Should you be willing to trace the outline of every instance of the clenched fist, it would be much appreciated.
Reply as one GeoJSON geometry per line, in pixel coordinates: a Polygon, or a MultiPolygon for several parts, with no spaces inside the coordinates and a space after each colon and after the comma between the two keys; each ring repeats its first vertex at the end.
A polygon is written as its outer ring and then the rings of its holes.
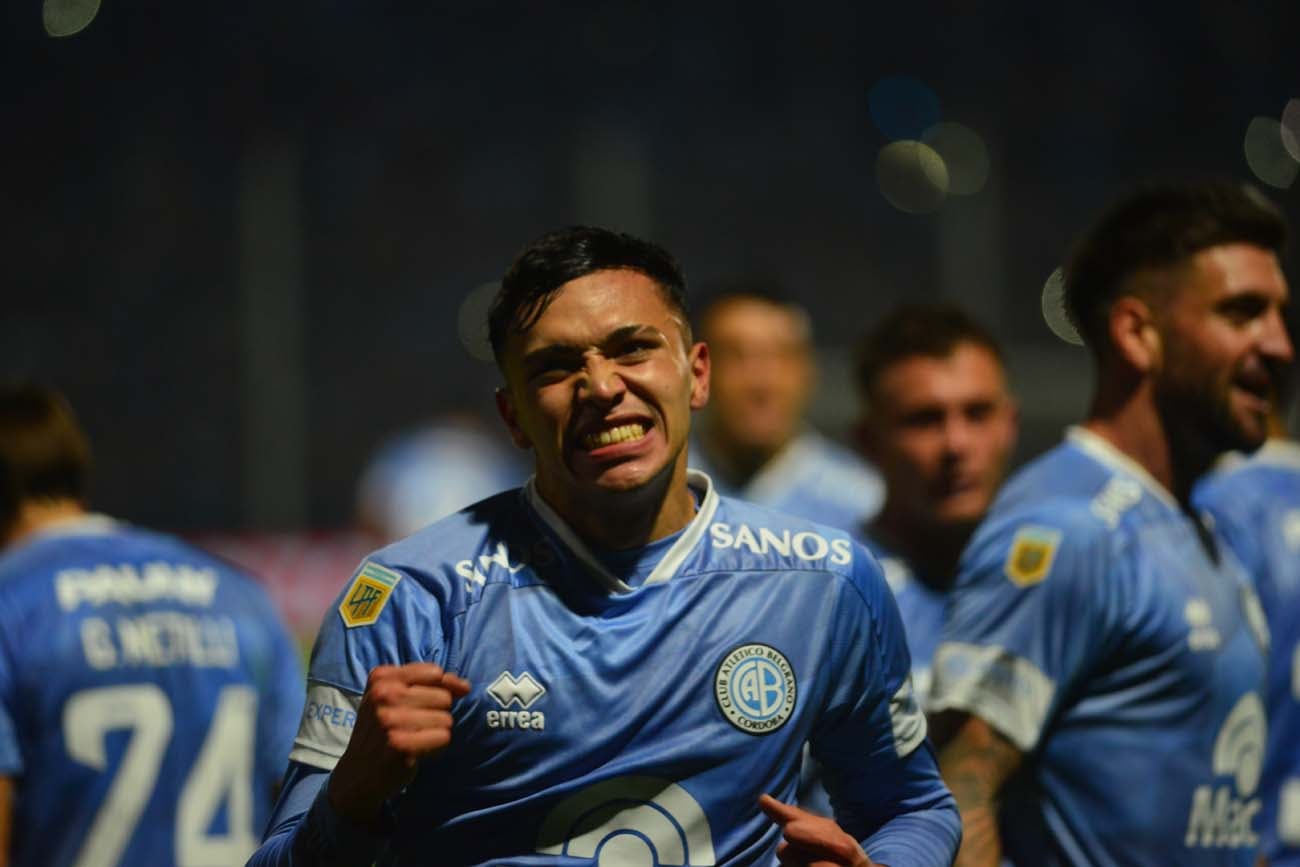
{"type": "Polygon", "coordinates": [[[364,826],[374,825],[384,802],[412,780],[419,760],[444,750],[452,741],[452,703],[469,692],[470,683],[432,663],[411,663],[399,666],[378,666],[370,672],[350,742],[331,775],[328,794],[331,805],[339,815],[364,826]]]}

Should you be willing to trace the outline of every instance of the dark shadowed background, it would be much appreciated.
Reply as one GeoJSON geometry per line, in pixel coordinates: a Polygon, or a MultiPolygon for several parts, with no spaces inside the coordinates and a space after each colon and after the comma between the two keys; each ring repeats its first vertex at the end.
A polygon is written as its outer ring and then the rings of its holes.
{"type": "Polygon", "coordinates": [[[1084,353],[1057,340],[1044,324],[1039,295],[1076,232],[1117,190],[1152,175],[1215,174],[1254,180],[1297,221],[1300,158],[1287,155],[1278,120],[1291,117],[1300,136],[1300,92],[1300,2],[1130,4],[539,2],[147,2],[107,0],[84,30],[58,40],[45,34],[41,0],[6,0],[0,11],[3,95],[0,370],[56,384],[70,395],[97,445],[96,507],[139,522],[175,530],[331,528],[351,522],[356,481],[370,451],[391,432],[459,406],[490,414],[495,370],[470,352],[479,336],[458,323],[466,296],[499,277],[517,248],[551,226],[591,221],[649,236],[675,252],[695,285],[737,274],[770,274],[785,282],[812,311],[824,376],[814,419],[839,434],[855,411],[846,365],[853,340],[885,309],[900,300],[939,296],[964,302],[1009,343],[1014,383],[1023,401],[1022,457],[1044,449],[1083,408],[1089,381],[1084,353]]]}

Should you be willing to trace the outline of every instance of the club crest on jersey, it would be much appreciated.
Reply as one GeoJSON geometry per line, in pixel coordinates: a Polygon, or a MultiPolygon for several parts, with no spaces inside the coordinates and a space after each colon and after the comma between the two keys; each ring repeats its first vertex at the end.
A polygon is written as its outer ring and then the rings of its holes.
{"type": "Polygon", "coordinates": [[[725,655],[715,671],[714,685],[715,699],[725,718],[735,727],[748,734],[763,735],[777,731],[793,714],[797,696],[796,678],[792,666],[780,651],[766,644],[754,643],[737,646],[725,655]]]}
{"type": "Polygon", "coordinates": [[[357,574],[339,606],[338,610],[346,626],[353,627],[375,623],[386,604],[393,589],[401,579],[401,575],[367,560],[357,574]]]}
{"type": "Polygon", "coordinates": [[[1004,567],[1004,574],[1012,583],[1022,587],[1032,586],[1044,580],[1050,572],[1056,551],[1061,539],[1061,533],[1054,529],[1037,526],[1025,526],[1016,531],[1004,567]]]}

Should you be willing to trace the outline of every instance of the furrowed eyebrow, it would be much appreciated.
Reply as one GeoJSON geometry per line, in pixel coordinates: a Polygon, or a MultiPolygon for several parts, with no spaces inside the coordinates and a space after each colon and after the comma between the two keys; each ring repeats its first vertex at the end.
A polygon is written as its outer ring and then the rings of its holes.
{"type": "MultiPolygon", "coordinates": [[[[569,343],[556,343],[540,347],[525,354],[522,359],[525,370],[531,372],[542,370],[552,365],[567,366],[575,366],[581,363],[581,359],[589,347],[584,345],[569,343]]],[[[645,324],[629,324],[615,329],[602,337],[597,345],[603,351],[638,338],[652,338],[666,342],[666,338],[658,328],[645,324]]]]}

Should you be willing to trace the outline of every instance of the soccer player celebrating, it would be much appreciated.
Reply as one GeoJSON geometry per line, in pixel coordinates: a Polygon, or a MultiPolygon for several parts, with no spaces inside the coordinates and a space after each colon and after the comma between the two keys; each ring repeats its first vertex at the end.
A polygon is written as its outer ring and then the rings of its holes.
{"type": "Polygon", "coordinates": [[[1272,437],[1249,459],[1235,454],[1198,486],[1194,498],[1196,505],[1209,511],[1216,529],[1222,534],[1254,580],[1269,625],[1271,644],[1267,691],[1268,741],[1258,789],[1262,803],[1254,826],[1260,838],[1261,863],[1276,867],[1300,866],[1300,444],[1287,438],[1278,412],[1271,421],[1272,437]]]}
{"type": "Polygon", "coordinates": [[[900,609],[912,658],[914,680],[923,705],[930,680],[930,662],[939,639],[947,596],[955,579],[959,555],[988,509],[1004,477],[1017,432],[1017,408],[1008,388],[1001,350],[992,336],[959,308],[943,305],[902,306],[881,320],[863,340],[855,374],[863,409],[857,432],[860,447],[886,480],[885,504],[877,516],[859,527],[860,538],[881,562],[900,609]]]}
{"type": "Polygon", "coordinates": [[[1252,190],[1223,182],[1146,187],[1112,207],[1086,235],[1066,269],[1066,305],[1094,360],[1096,382],[1089,415],[1062,444],[1012,477],[964,552],[935,661],[930,704],[941,765],[962,810],[965,837],[958,864],[996,865],[1003,846],[1016,864],[1251,865],[1257,840],[1258,788],[1266,731],[1263,697],[1266,627],[1246,574],[1188,508],[1193,485],[1224,449],[1254,450],[1265,440],[1274,384],[1293,355],[1281,315],[1289,293],[1276,256],[1286,230],[1278,211],[1252,190]]]}
{"type": "Polygon", "coordinates": [[[505,277],[490,315],[490,334],[505,381],[497,403],[514,442],[533,452],[535,474],[525,487],[490,498],[373,555],[359,570],[322,626],[309,677],[309,709],[296,742],[285,793],[255,864],[768,864],[775,854],[787,864],[949,864],[960,826],[925,739],[925,720],[911,694],[906,647],[895,606],[872,558],[844,533],[717,496],[707,477],[686,471],[690,415],[708,399],[709,349],[690,338],[681,271],[665,250],[626,235],[582,227],[547,234],[521,253],[505,277]],[[839,823],[793,808],[801,746],[809,740],[825,765],[839,823]]]}
{"type": "Polygon", "coordinates": [[[89,447],[68,406],[57,394],[34,385],[0,386],[0,631],[0,865],[240,865],[258,844],[304,702],[299,654],[259,586],[230,567],[171,538],[132,528],[84,509],[89,447]]]}
{"type": "Polygon", "coordinates": [[[851,532],[879,509],[883,491],[880,477],[850,450],[831,441],[806,424],[804,416],[817,379],[807,312],[760,282],[748,282],[716,293],[698,316],[700,338],[709,346],[711,367],[710,400],[692,445],[691,466],[709,475],[720,494],[741,498],[764,506],[851,532]]]}

